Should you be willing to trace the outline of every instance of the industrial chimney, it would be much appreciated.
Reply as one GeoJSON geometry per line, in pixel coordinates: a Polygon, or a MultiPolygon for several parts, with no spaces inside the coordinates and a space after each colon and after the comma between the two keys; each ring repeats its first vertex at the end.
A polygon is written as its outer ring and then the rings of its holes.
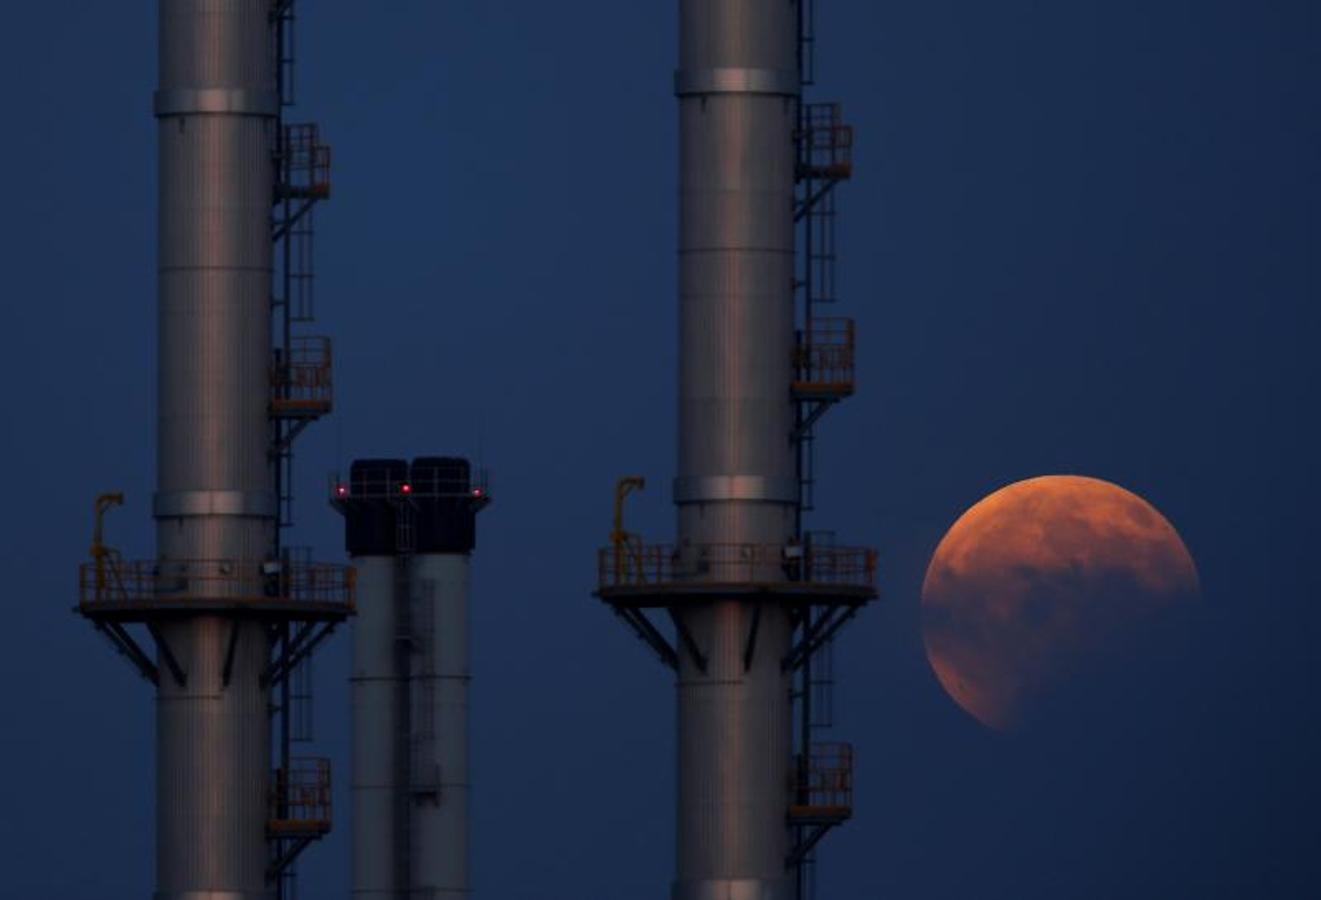
{"type": "MultiPolygon", "coordinates": [[[[822,835],[851,815],[852,752],[847,745],[815,742],[812,698],[823,686],[810,673],[840,626],[874,596],[875,553],[836,545],[827,534],[805,530],[805,516],[812,508],[811,442],[821,414],[853,391],[853,323],[816,315],[833,275],[833,187],[849,174],[850,130],[839,122],[837,106],[805,104],[801,88],[811,81],[812,10],[794,0],[680,0],[680,61],[674,84],[679,106],[679,471],[673,487],[679,537],[674,545],[650,546],[624,531],[618,511],[611,546],[601,552],[598,593],[676,673],[678,713],[676,900],[786,900],[810,897],[809,860],[822,835]],[[672,640],[651,618],[663,610],[673,626],[672,640]]],[[[620,482],[616,510],[638,478],[620,482]]]]}
{"type": "Polygon", "coordinates": [[[335,484],[331,503],[345,515],[347,549],[357,573],[359,615],[355,625],[351,686],[353,717],[353,821],[352,896],[361,900],[427,897],[466,897],[469,893],[468,815],[469,560],[476,541],[475,518],[490,499],[484,479],[474,477],[467,459],[426,456],[411,463],[390,459],[355,460],[348,480],[335,484]]]}
{"type": "Polygon", "coordinates": [[[158,356],[157,553],[149,562],[127,562],[101,542],[101,515],[123,498],[112,494],[98,499],[94,560],[82,568],[79,609],[156,688],[157,900],[265,900],[286,894],[297,854],[330,829],[330,769],[326,760],[293,758],[290,678],[334,627],[352,613],[353,591],[348,568],[310,563],[283,546],[281,529],[288,524],[293,439],[331,407],[329,340],[294,335],[292,324],[309,319],[310,207],[327,196],[329,155],[312,125],[285,125],[282,114],[291,103],[293,0],[162,0],[159,4],[159,84],[154,105],[159,131],[158,356]]]}

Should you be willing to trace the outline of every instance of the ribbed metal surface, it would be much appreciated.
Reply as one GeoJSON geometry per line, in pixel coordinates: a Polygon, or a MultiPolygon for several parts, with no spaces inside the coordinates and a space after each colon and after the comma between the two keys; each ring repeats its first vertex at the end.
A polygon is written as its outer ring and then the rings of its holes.
{"type": "Polygon", "coordinates": [[[758,649],[750,671],[744,672],[744,652],[754,607],[744,602],[704,603],[683,618],[709,659],[706,673],[701,672],[688,654],[682,654],[678,684],[678,886],[689,890],[704,882],[737,879],[766,883],[768,890],[779,889],[784,881],[784,862],[789,849],[786,817],[790,771],[791,708],[787,682],[779,670],[791,630],[787,611],[783,607],[765,606],[759,627],[758,649]]]}
{"type": "Polygon", "coordinates": [[[469,654],[469,557],[465,554],[426,554],[414,558],[412,585],[414,595],[416,650],[414,657],[414,776],[424,784],[434,777],[434,792],[418,792],[413,807],[413,895],[437,899],[469,897],[469,778],[468,699],[470,677],[469,654]]]}
{"type": "Polygon", "coordinates": [[[269,717],[266,692],[257,682],[267,659],[267,637],[261,625],[249,622],[241,626],[230,685],[224,687],[220,681],[232,622],[219,618],[206,618],[163,627],[163,634],[189,676],[187,685],[181,687],[163,671],[157,702],[157,799],[158,889],[162,892],[183,892],[207,889],[228,890],[246,898],[268,897],[265,883],[269,717]]]}
{"type": "MultiPolygon", "coordinates": [[[[158,492],[211,491],[270,495],[273,482],[267,454],[268,430],[269,303],[271,284],[272,119],[246,112],[193,113],[169,103],[159,121],[159,367],[158,492]]],[[[163,674],[158,696],[158,897],[263,899],[274,895],[265,880],[269,729],[267,691],[258,683],[269,656],[264,630],[256,623],[241,623],[230,684],[221,684],[231,621],[202,617],[170,625],[163,632],[189,679],[183,688],[163,674]]],[[[269,94],[274,88],[270,0],[160,0],[160,93],[220,90],[269,94]]],[[[254,567],[271,554],[274,522],[258,515],[167,515],[158,519],[158,555],[163,559],[235,560],[254,567]]]]}
{"type": "MultiPolygon", "coordinates": [[[[793,140],[794,98],[766,93],[723,92],[680,96],[679,306],[680,310],[679,479],[692,480],[737,476],[779,483],[796,478],[792,443],[793,410],[789,390],[793,332],[793,140]]],[[[682,652],[678,685],[678,831],[675,900],[788,900],[794,889],[784,870],[790,839],[786,816],[792,745],[790,684],[779,668],[792,634],[787,610],[770,605],[764,607],[752,667],[744,672],[744,653],[753,607],[733,602],[695,602],[678,613],[710,660],[704,673],[682,652]]],[[[796,70],[797,5],[789,0],[680,0],[680,85],[793,83],[796,70]],[[737,78],[712,71],[739,68],[761,70],[737,78]]],[[[794,535],[793,503],[712,498],[709,502],[686,502],[678,508],[679,545],[734,543],[782,545],[794,535]]],[[[761,577],[776,581],[784,576],[771,567],[761,577]]]]}
{"type": "Polygon", "coordinates": [[[396,806],[401,788],[396,781],[395,747],[400,738],[397,703],[399,688],[395,658],[400,633],[395,601],[396,565],[394,557],[376,556],[356,558],[358,611],[353,627],[353,655],[351,681],[352,733],[352,830],[351,895],[360,900],[394,900],[405,887],[397,883],[394,849],[396,841],[396,806]]]}

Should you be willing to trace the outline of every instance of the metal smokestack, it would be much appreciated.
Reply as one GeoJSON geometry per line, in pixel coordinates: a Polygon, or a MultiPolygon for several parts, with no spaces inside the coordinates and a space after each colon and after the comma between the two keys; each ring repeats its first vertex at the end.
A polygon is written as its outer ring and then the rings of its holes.
{"type": "MultiPolygon", "coordinates": [[[[235,0],[224,5],[166,0],[160,3],[160,73],[154,109],[159,122],[159,372],[157,550],[161,571],[181,578],[217,576],[214,593],[224,596],[236,588],[211,561],[233,560],[235,566],[261,567],[274,550],[277,502],[268,451],[271,339],[269,307],[272,281],[271,202],[274,191],[275,118],[279,114],[269,0],[235,0]]],[[[257,619],[195,616],[158,626],[187,679],[160,678],[157,707],[157,896],[161,900],[215,895],[256,900],[274,895],[266,876],[270,738],[269,695],[262,678],[269,652],[266,630],[257,619]],[[232,629],[237,636],[227,685],[222,683],[232,629]]]]}
{"type": "Polygon", "coordinates": [[[406,574],[400,571],[401,534],[398,529],[400,493],[408,481],[408,463],[403,460],[358,460],[352,464],[348,486],[337,486],[336,505],[346,514],[346,547],[357,575],[359,613],[353,627],[353,655],[351,681],[352,740],[351,776],[352,814],[351,896],[365,900],[390,900],[405,895],[409,866],[407,852],[408,814],[407,759],[401,755],[408,733],[409,706],[408,683],[409,649],[403,639],[400,605],[407,603],[406,574]]]}
{"type": "Polygon", "coordinates": [[[360,460],[353,463],[348,485],[337,485],[334,503],[346,516],[346,544],[358,574],[360,609],[355,629],[352,690],[354,718],[353,801],[353,894],[354,898],[465,897],[469,895],[469,570],[477,513],[490,501],[483,481],[473,479],[469,462],[459,458],[429,457],[416,459],[410,468],[401,460],[360,460]]]}
{"type": "Polygon", "coordinates": [[[158,426],[155,560],[128,563],[101,542],[100,517],[120,496],[99,497],[92,563],[82,566],[79,609],[157,689],[156,900],[270,900],[284,894],[296,855],[331,828],[329,762],[292,759],[289,676],[352,610],[352,583],[347,569],[295,560],[279,546],[280,511],[290,500],[287,477],[293,437],[331,408],[328,339],[316,339],[320,354],[291,355],[289,268],[286,252],[284,293],[274,291],[275,245],[288,249],[295,222],[328,193],[329,150],[318,142],[314,126],[284,127],[280,112],[292,102],[283,92],[289,68],[293,0],[162,0],[159,4],[159,83],[154,99],[159,155],[158,260],[158,426]],[[273,342],[272,307],[284,304],[286,328],[273,342]],[[282,727],[273,742],[272,715],[282,727]]]}
{"type": "MultiPolygon", "coordinates": [[[[798,497],[793,444],[794,409],[787,382],[794,341],[794,132],[798,89],[796,8],[787,2],[683,0],[680,4],[680,66],[676,76],[680,130],[679,306],[680,310],[679,473],[675,483],[680,553],[698,557],[719,545],[782,547],[793,541],[798,497]]],[[[782,668],[794,630],[788,604],[721,599],[677,609],[676,619],[706,656],[705,665],[690,652],[678,656],[678,845],[674,900],[790,900],[794,886],[785,865],[792,836],[785,817],[785,790],[792,777],[792,709],[789,675],[782,668]],[[754,615],[760,617],[756,647],[745,654],[754,615]]],[[[778,555],[766,554],[753,577],[770,582],[784,580],[778,555]]]]}
{"type": "MultiPolygon", "coordinates": [[[[828,135],[810,135],[800,91],[807,78],[799,59],[809,44],[810,16],[795,0],[679,0],[679,67],[674,80],[679,106],[679,337],[678,472],[674,484],[678,537],[675,545],[648,546],[622,528],[621,505],[638,478],[619,482],[612,546],[601,552],[598,593],[677,674],[677,858],[672,900],[789,900],[806,897],[799,869],[825,831],[848,817],[851,752],[838,753],[830,770],[815,765],[810,724],[795,730],[796,711],[810,723],[808,661],[841,624],[874,596],[874,553],[812,539],[801,527],[810,475],[803,456],[814,424],[828,406],[852,392],[852,325],[831,330],[849,345],[815,346],[810,285],[800,320],[796,223],[819,224],[814,204],[845,172],[841,168],[812,190],[814,142],[826,144],[828,135]],[[674,627],[671,641],[647,611],[664,609],[674,627]]],[[[827,255],[807,250],[804,281],[812,282],[827,255]]]]}

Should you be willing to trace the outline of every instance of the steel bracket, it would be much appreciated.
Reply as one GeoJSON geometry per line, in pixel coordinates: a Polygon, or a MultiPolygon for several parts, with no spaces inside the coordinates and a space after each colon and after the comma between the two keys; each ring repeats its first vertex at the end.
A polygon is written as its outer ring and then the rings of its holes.
{"type": "Polygon", "coordinates": [[[287,842],[283,840],[273,841],[276,852],[275,857],[266,870],[266,878],[268,883],[275,883],[281,875],[315,839],[315,837],[303,836],[287,842]]]}
{"type": "Polygon", "coordinates": [[[669,613],[681,642],[690,655],[702,674],[706,674],[708,667],[708,657],[700,650],[693,635],[678,615],[670,608],[669,613]]]}
{"type": "Polygon", "coordinates": [[[813,622],[810,616],[804,620],[802,637],[782,662],[782,671],[787,672],[795,671],[827,641],[831,639],[841,628],[859,612],[862,607],[861,603],[829,606],[820,618],[813,622]]]}
{"type": "Polygon", "coordinates": [[[97,621],[95,628],[107,638],[118,653],[125,657],[143,679],[154,685],[159,685],[159,672],[158,668],[129,632],[117,622],[102,623],[97,621]]]}
{"type": "Polygon", "coordinates": [[[147,627],[156,645],[160,655],[179,687],[186,686],[187,676],[178,662],[169,645],[154,622],[148,622],[147,627]]]}
{"type": "Polygon", "coordinates": [[[648,645],[657,655],[663,664],[677,671],[678,667],[678,654],[674,647],[647,617],[645,613],[637,609],[611,604],[611,610],[632,629],[638,638],[648,645]]]}
{"type": "Polygon", "coordinates": [[[318,202],[315,198],[301,201],[287,219],[282,219],[275,222],[273,227],[272,238],[273,244],[281,241],[291,232],[293,228],[312,208],[318,202]]]}
{"type": "MultiPolygon", "coordinates": [[[[294,420],[288,431],[272,441],[267,457],[273,460],[281,458],[292,446],[295,440],[308,426],[312,420],[304,418],[294,420]]],[[[278,422],[278,417],[274,417],[278,422]]]]}
{"type": "Polygon", "coordinates": [[[753,614],[745,646],[743,663],[745,673],[749,672],[754,659],[757,639],[760,625],[762,608],[759,603],[753,606],[753,614]]]}
{"type": "Polygon", "coordinates": [[[262,687],[270,687],[281,682],[335,630],[337,623],[327,622],[321,624],[319,629],[316,623],[303,623],[293,639],[286,644],[282,642],[282,650],[266,668],[261,677],[262,687]]]}
{"type": "Polygon", "coordinates": [[[838,183],[838,179],[827,179],[822,185],[803,199],[795,203],[794,214],[794,222],[798,223],[823,199],[829,194],[838,183]]]}
{"type": "Polygon", "coordinates": [[[822,823],[813,826],[807,833],[800,838],[798,843],[786,859],[786,869],[791,870],[799,866],[828,832],[834,827],[836,823],[822,823]]]}
{"type": "Polygon", "coordinates": [[[227,643],[225,658],[222,670],[222,686],[228,687],[231,680],[239,633],[239,624],[238,620],[232,620],[230,634],[227,643]]]}
{"type": "Polygon", "coordinates": [[[810,432],[813,427],[833,405],[840,402],[834,398],[803,402],[805,406],[810,404],[810,410],[807,415],[798,422],[791,434],[791,442],[796,444],[802,441],[810,432]]]}

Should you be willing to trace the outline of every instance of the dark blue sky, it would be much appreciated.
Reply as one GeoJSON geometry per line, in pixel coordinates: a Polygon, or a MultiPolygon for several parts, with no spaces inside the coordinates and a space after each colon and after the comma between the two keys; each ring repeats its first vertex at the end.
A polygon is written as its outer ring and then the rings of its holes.
{"type": "MultiPolygon", "coordinates": [[[[886,601],[865,612],[838,647],[837,734],[857,745],[857,818],[824,844],[824,898],[1300,898],[1316,880],[1321,612],[1316,564],[1318,326],[1317,211],[1321,204],[1321,10],[1306,0],[822,1],[818,99],[840,99],[857,130],[857,176],[842,194],[840,294],[860,323],[860,394],[824,422],[818,525],[880,548],[886,601]],[[916,594],[930,550],[961,510],[1003,483],[1052,471],[1108,478],[1147,497],[1180,528],[1201,570],[1206,600],[1185,632],[1132,670],[1123,695],[1080,705],[1067,730],[1007,739],[988,734],[947,700],[924,663],[916,594]]],[[[339,412],[302,439],[300,537],[326,559],[340,558],[339,522],[322,501],[325,474],[354,455],[471,452],[495,470],[497,504],[482,517],[475,570],[475,879],[480,896],[502,900],[615,900],[666,897],[672,868],[672,690],[669,676],[591,596],[594,549],[607,535],[613,477],[638,471],[654,483],[633,508],[634,524],[660,539],[670,535],[675,373],[675,3],[303,0],[301,114],[320,120],[335,149],[335,199],[318,215],[321,326],[336,337],[339,412]]],[[[152,879],[151,691],[69,610],[96,491],[123,487],[131,502],[112,519],[112,538],[129,555],[150,556],[154,393],[155,3],[11,3],[0,38],[6,121],[0,155],[7,183],[3,236],[5,418],[7,633],[0,674],[6,724],[0,748],[0,836],[7,894],[75,900],[148,896],[152,879]]],[[[347,898],[347,641],[340,635],[319,661],[318,746],[337,758],[339,830],[304,862],[304,898],[347,898]]]]}

